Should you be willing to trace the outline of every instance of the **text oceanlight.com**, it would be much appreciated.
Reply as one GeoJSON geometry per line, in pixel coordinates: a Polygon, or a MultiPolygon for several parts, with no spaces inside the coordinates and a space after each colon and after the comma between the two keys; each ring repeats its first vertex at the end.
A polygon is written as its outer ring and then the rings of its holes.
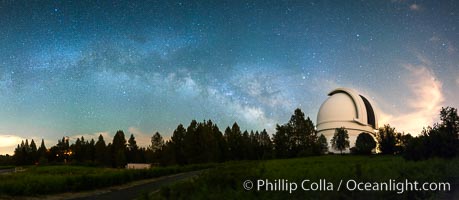
{"type": "Polygon", "coordinates": [[[404,180],[398,180],[390,179],[386,181],[378,182],[367,182],[357,181],[352,179],[348,180],[341,180],[338,182],[333,182],[322,179],[314,181],[307,179],[300,181],[290,181],[286,179],[277,179],[273,180],[265,179],[260,179],[256,180],[247,180],[242,183],[245,190],[266,191],[276,191],[292,193],[298,190],[307,191],[341,191],[345,190],[350,191],[393,191],[399,194],[410,191],[443,191],[447,192],[451,190],[450,182],[425,182],[411,181],[406,179],[404,180]]]}

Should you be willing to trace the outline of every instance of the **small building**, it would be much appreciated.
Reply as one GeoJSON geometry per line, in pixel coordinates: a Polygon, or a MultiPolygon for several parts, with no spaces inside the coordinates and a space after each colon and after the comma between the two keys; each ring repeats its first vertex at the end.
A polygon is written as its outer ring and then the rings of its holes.
{"type": "Polygon", "coordinates": [[[149,169],[151,168],[151,164],[143,163],[129,163],[126,165],[126,169],[149,169]]]}

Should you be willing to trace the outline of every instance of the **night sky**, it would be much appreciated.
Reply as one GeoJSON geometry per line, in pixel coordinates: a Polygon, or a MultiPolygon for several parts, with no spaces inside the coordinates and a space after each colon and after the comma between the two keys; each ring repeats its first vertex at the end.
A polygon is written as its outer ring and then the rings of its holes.
{"type": "Polygon", "coordinates": [[[286,123],[296,107],[300,108],[315,122],[318,109],[331,90],[338,87],[348,87],[357,90],[373,101],[379,110],[380,124],[389,123],[397,129],[417,135],[424,127],[437,121],[441,106],[459,107],[459,4],[454,1],[412,1],[408,0],[366,1],[200,1],[193,2],[181,1],[134,2],[104,1],[27,1],[0,0],[0,153],[12,153],[16,145],[24,138],[39,140],[44,138],[49,148],[64,136],[90,138],[103,134],[109,143],[116,130],[123,129],[128,136],[133,132],[141,146],[146,146],[154,132],[158,131],[167,139],[180,122],[187,126],[193,118],[199,121],[210,119],[219,125],[221,131],[236,121],[244,129],[261,130],[265,128],[273,135],[275,123],[286,123]]]}

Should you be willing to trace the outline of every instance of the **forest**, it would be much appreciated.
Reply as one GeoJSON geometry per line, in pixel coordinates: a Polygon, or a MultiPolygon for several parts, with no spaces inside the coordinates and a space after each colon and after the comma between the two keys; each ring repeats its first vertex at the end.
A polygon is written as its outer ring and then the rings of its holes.
{"type": "Polygon", "coordinates": [[[126,141],[126,134],[121,130],[117,131],[111,142],[107,143],[101,134],[96,141],[92,139],[88,140],[83,137],[77,139],[71,145],[68,137],[64,137],[54,146],[47,148],[42,140],[38,147],[34,140],[26,140],[17,145],[13,156],[2,156],[0,160],[3,164],[28,165],[72,164],[79,165],[102,166],[117,168],[122,168],[128,163],[150,163],[163,166],[170,165],[182,165],[204,163],[223,162],[233,160],[261,160],[279,158],[291,158],[328,154],[328,144],[337,151],[350,150],[351,154],[371,154],[400,155],[409,160],[423,160],[433,157],[451,158],[457,156],[459,151],[459,119],[456,108],[448,107],[440,109],[440,122],[424,128],[421,134],[416,137],[395,131],[396,129],[387,124],[379,128],[376,134],[361,133],[357,138],[355,146],[349,149],[349,142],[347,132],[344,127],[336,129],[334,137],[329,141],[322,135],[317,135],[313,122],[300,109],[296,109],[288,122],[281,125],[276,125],[276,131],[271,137],[266,130],[256,131],[241,130],[236,122],[222,132],[217,125],[210,120],[199,122],[193,119],[186,129],[181,123],[175,129],[170,140],[165,141],[160,133],[156,132],[151,138],[151,144],[147,147],[139,147],[132,133],[126,141]]]}

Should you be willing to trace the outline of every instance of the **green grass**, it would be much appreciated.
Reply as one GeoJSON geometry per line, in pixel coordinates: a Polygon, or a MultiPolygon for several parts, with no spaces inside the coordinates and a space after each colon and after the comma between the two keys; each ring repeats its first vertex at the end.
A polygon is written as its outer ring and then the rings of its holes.
{"type": "Polygon", "coordinates": [[[320,192],[304,191],[300,188],[291,194],[279,191],[247,191],[243,189],[242,184],[245,180],[267,179],[271,181],[278,179],[283,179],[300,184],[302,180],[307,179],[315,181],[323,179],[334,184],[335,191],[341,179],[345,181],[352,179],[359,181],[379,181],[388,182],[390,178],[399,181],[407,180],[422,182],[451,182],[452,190],[459,179],[459,158],[451,160],[435,159],[417,162],[408,161],[396,156],[346,156],[334,155],[326,156],[279,160],[234,162],[216,167],[198,178],[164,187],[157,193],[149,195],[149,199],[268,199],[363,199],[386,199],[390,198],[401,199],[417,199],[434,198],[438,195],[445,195],[440,193],[430,192],[405,192],[401,195],[394,192],[356,192],[346,191],[336,192],[324,191],[320,192]]]}
{"type": "Polygon", "coordinates": [[[165,167],[159,167],[147,170],[131,170],[93,167],[71,166],[37,166],[27,167],[26,171],[18,173],[4,174],[0,174],[0,196],[4,195],[13,196],[28,196],[88,190],[127,183],[132,181],[168,175],[212,167],[216,164],[205,164],[201,165],[192,165],[180,167],[179,166],[165,167]]]}
{"type": "Polygon", "coordinates": [[[15,167],[13,166],[0,166],[0,170],[5,169],[10,169],[15,167]]]}

